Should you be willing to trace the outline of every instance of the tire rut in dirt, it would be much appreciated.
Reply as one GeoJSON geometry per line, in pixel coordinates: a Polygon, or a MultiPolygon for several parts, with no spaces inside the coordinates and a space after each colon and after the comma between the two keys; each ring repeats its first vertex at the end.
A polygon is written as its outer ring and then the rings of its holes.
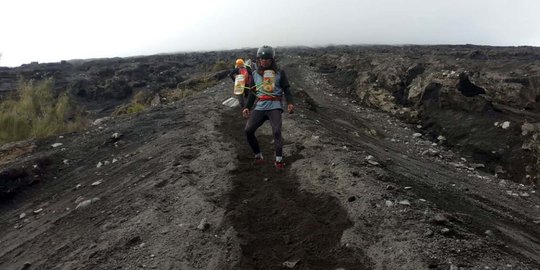
{"type": "MultiPolygon", "coordinates": [[[[227,220],[236,230],[241,241],[242,257],[238,269],[288,269],[287,263],[295,269],[369,269],[369,263],[362,251],[340,246],[340,239],[344,230],[352,226],[345,211],[336,199],[327,194],[315,194],[300,190],[300,185],[296,176],[286,169],[282,171],[276,170],[270,160],[265,164],[253,164],[252,155],[243,132],[245,121],[238,118],[238,111],[225,113],[220,129],[227,138],[234,138],[232,142],[238,150],[239,162],[238,169],[233,172],[233,188],[229,196],[227,220]]],[[[273,139],[269,136],[260,135],[259,130],[258,137],[263,153],[269,160],[273,159],[273,146],[269,142],[273,139]]],[[[302,157],[294,154],[284,159],[289,164],[302,157]]]]}

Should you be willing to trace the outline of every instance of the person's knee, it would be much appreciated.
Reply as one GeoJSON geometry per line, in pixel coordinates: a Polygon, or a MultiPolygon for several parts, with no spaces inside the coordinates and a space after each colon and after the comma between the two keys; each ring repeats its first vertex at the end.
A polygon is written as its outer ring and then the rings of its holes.
{"type": "Polygon", "coordinates": [[[247,127],[244,129],[244,133],[248,136],[253,136],[255,132],[255,130],[253,128],[247,127]]]}

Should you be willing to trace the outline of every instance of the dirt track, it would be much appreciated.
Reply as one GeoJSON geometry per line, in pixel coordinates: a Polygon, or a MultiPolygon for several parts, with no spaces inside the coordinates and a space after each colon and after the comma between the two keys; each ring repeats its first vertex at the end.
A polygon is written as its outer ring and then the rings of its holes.
{"type": "MultiPolygon", "coordinates": [[[[140,116],[115,118],[82,134],[68,134],[63,138],[41,141],[33,154],[10,164],[14,166],[30,165],[45,157],[51,161],[38,183],[2,203],[0,210],[0,269],[370,269],[540,269],[540,198],[532,187],[522,186],[481,173],[457,155],[420,137],[414,137],[415,129],[385,114],[361,107],[328,85],[323,77],[292,57],[282,62],[290,77],[297,101],[297,113],[283,116],[287,169],[280,173],[270,165],[254,166],[242,131],[244,123],[238,108],[228,108],[221,105],[230,92],[231,84],[227,79],[199,94],[172,105],[157,108],[140,116]],[[49,147],[54,142],[62,142],[65,150],[49,147]],[[121,139],[110,139],[114,132],[121,133],[121,139]],[[88,199],[89,205],[76,207],[88,199]]],[[[265,126],[258,132],[265,156],[272,159],[272,148],[269,128],[265,126]]]]}

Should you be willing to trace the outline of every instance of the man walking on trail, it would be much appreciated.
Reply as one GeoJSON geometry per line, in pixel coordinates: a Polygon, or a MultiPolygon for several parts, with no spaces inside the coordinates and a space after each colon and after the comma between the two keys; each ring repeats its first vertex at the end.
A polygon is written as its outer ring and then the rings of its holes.
{"type": "Polygon", "coordinates": [[[283,158],[283,141],[281,131],[282,126],[283,98],[284,96],[287,103],[287,110],[290,115],[294,109],[293,100],[288,79],[284,70],[278,68],[274,60],[275,53],[273,48],[265,45],[258,49],[257,54],[257,69],[252,72],[255,88],[255,94],[250,94],[247,103],[242,112],[244,117],[248,119],[245,129],[248,142],[255,155],[255,163],[264,163],[264,159],[254,132],[267,120],[269,119],[274,139],[275,155],[275,167],[279,169],[284,169],[285,165],[283,158]],[[255,107],[250,111],[254,103],[255,107]]]}
{"type": "MultiPolygon", "coordinates": [[[[251,73],[252,73],[251,67],[245,63],[243,59],[240,58],[236,60],[235,67],[229,74],[229,76],[236,84],[237,82],[236,80],[238,75],[241,75],[243,80],[240,87],[243,88],[240,94],[235,93],[238,99],[241,108],[245,107],[249,93],[249,91],[253,86],[253,82],[251,73]]],[[[235,85],[235,88],[239,86],[235,85]]]]}

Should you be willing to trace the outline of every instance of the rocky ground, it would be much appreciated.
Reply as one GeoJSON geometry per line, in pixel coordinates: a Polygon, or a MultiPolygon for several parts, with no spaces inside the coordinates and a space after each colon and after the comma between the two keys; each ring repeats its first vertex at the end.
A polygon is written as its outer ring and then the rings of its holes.
{"type": "Polygon", "coordinates": [[[309,64],[330,75],[330,82],[341,91],[342,95],[353,96],[363,104],[388,112],[408,122],[419,124],[424,133],[434,140],[440,137],[445,145],[458,150],[472,159],[488,172],[525,184],[540,183],[540,49],[532,47],[484,47],[463,45],[465,46],[411,46],[339,47],[316,51],[305,51],[300,53],[304,59],[309,59],[309,64]]]}
{"type": "MultiPolygon", "coordinates": [[[[340,85],[336,77],[347,73],[326,70],[313,61],[313,52],[301,52],[280,57],[280,62],[289,74],[297,104],[295,114],[284,114],[286,169],[278,172],[271,164],[254,165],[243,132],[245,120],[240,117],[240,108],[229,108],[221,104],[233,92],[230,79],[221,79],[211,86],[178,101],[158,105],[139,115],[124,115],[101,119],[84,131],[41,140],[23,141],[2,146],[0,168],[2,183],[14,184],[0,199],[0,269],[348,269],[540,269],[540,198],[535,185],[511,180],[482,166],[465,152],[437,138],[421,121],[416,123],[396,110],[380,110],[365,100],[348,84],[340,85]]],[[[265,156],[272,159],[272,137],[266,124],[258,132],[265,156]]],[[[354,76],[353,87],[363,84],[354,76]]]]}

